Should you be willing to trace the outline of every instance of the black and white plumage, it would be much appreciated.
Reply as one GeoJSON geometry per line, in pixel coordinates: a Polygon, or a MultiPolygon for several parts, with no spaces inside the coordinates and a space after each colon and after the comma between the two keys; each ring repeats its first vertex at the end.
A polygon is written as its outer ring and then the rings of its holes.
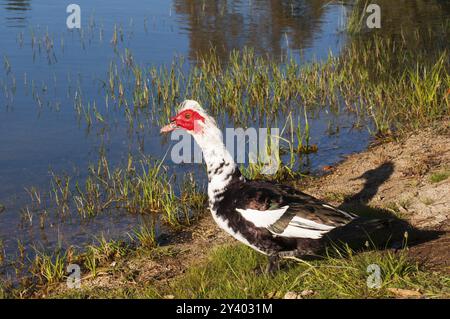
{"type": "Polygon", "coordinates": [[[324,248],[330,240],[339,240],[351,241],[352,239],[367,240],[367,235],[386,226],[386,221],[364,221],[355,215],[348,213],[286,185],[266,181],[246,180],[239,170],[232,157],[224,145],[222,134],[215,122],[195,101],[188,100],[182,103],[177,115],[172,120],[170,124],[163,128],[160,132],[169,132],[177,128],[185,129],[193,136],[202,150],[206,162],[209,182],[208,187],[209,207],[213,217],[219,226],[238,240],[258,251],[269,256],[271,261],[270,266],[280,257],[290,255],[300,256],[315,254],[324,248]]]}

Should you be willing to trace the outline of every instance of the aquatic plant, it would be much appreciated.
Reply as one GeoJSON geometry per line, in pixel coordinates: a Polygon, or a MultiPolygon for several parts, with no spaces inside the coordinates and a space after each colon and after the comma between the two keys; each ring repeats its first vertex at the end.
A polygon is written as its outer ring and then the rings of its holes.
{"type": "MultiPolygon", "coordinates": [[[[295,115],[310,116],[316,110],[326,109],[332,112],[352,112],[360,118],[373,120],[378,132],[386,133],[393,130],[407,130],[448,116],[449,108],[445,93],[449,86],[449,52],[443,49],[437,57],[425,52],[408,50],[408,43],[375,35],[366,39],[354,38],[339,56],[330,55],[324,62],[311,62],[301,65],[293,58],[281,63],[270,58],[257,56],[252,49],[235,50],[230,53],[228,62],[223,64],[213,49],[207,54],[199,56],[196,65],[187,67],[178,58],[168,67],[153,67],[146,71],[134,63],[127,67],[131,68],[131,79],[127,79],[117,72],[117,67],[110,67],[108,92],[113,100],[119,95],[120,103],[135,119],[142,115],[144,110],[150,111],[150,117],[160,123],[166,122],[178,103],[187,98],[197,99],[214,114],[226,116],[237,125],[246,125],[254,121],[269,123],[291,112],[295,115]],[[309,114],[303,114],[306,108],[309,114]]],[[[307,121],[303,134],[297,133],[297,137],[309,138],[309,129],[307,121]]],[[[304,148],[299,139],[299,149],[304,148]]]]}
{"type": "Polygon", "coordinates": [[[206,197],[190,175],[178,182],[175,177],[169,177],[167,169],[162,162],[145,158],[140,161],[138,166],[134,164],[133,157],[129,157],[126,168],[111,169],[106,157],[102,156],[96,165],[90,165],[89,173],[83,184],[77,182],[73,184],[68,177],[60,177],[54,174],[53,191],[53,197],[58,213],[63,215],[70,214],[71,207],[75,208],[81,218],[90,218],[107,211],[119,210],[134,214],[159,214],[165,222],[176,227],[180,222],[189,223],[190,218],[195,217],[195,213],[203,210],[206,197]]]}
{"type": "Polygon", "coordinates": [[[31,274],[38,280],[40,284],[48,284],[55,283],[61,280],[65,277],[66,257],[67,257],[66,253],[63,253],[58,250],[51,254],[46,254],[45,252],[39,251],[35,249],[36,254],[34,260],[33,259],[29,269],[31,274]]]}

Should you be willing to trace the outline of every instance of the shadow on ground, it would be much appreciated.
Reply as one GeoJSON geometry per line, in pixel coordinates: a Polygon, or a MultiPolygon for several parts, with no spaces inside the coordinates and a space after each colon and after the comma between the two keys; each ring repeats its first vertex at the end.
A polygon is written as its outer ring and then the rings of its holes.
{"type": "MultiPolygon", "coordinates": [[[[348,247],[355,251],[364,251],[376,249],[399,249],[408,247],[412,253],[418,251],[421,253],[414,253],[415,257],[422,257],[426,256],[434,258],[417,258],[426,265],[428,259],[434,259],[436,262],[436,256],[432,256],[434,244],[441,246],[441,242],[447,245],[449,237],[443,235],[448,233],[438,230],[425,230],[416,228],[406,221],[400,218],[390,211],[370,206],[369,202],[376,196],[381,185],[391,177],[394,171],[394,163],[390,162],[385,162],[378,167],[366,172],[356,179],[365,179],[364,188],[359,192],[351,196],[347,196],[342,204],[338,208],[355,214],[362,217],[342,227],[330,231],[323,239],[327,242],[327,248],[332,247],[339,249],[348,247]],[[418,247],[418,249],[410,249],[414,247],[418,247]]],[[[322,251],[318,255],[322,255],[326,252],[322,251]]],[[[325,251],[329,254],[329,248],[325,251]]],[[[448,262],[444,261],[446,267],[448,262]]]]}

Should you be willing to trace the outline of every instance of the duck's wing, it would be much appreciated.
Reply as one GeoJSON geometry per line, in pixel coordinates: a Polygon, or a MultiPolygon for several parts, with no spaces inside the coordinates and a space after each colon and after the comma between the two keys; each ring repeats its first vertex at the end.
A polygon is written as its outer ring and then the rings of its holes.
{"type": "Polygon", "coordinates": [[[339,209],[309,195],[285,185],[259,181],[251,181],[241,185],[237,191],[234,202],[236,211],[245,219],[251,222],[256,226],[265,228],[273,234],[277,236],[295,238],[312,238],[317,239],[322,237],[326,233],[338,227],[343,226],[354,220],[357,216],[339,209]]]}

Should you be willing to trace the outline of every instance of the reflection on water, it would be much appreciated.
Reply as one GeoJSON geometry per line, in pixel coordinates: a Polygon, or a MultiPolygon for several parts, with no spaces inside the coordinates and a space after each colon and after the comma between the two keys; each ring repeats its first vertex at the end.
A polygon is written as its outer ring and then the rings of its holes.
{"type": "MultiPolygon", "coordinates": [[[[366,2],[350,0],[339,1],[319,0],[262,0],[258,1],[224,0],[206,1],[184,0],[174,0],[175,11],[179,16],[179,22],[181,29],[188,32],[190,49],[189,54],[191,59],[195,59],[198,54],[209,50],[211,46],[215,47],[219,56],[226,57],[230,50],[247,46],[254,48],[257,53],[268,53],[278,57],[286,52],[286,48],[292,51],[300,51],[306,48],[314,47],[314,42],[323,31],[330,47],[337,39],[336,33],[342,26],[342,17],[350,12],[352,7],[357,3],[362,13],[366,2]],[[335,13],[329,14],[333,8],[335,13]]],[[[382,27],[378,32],[384,36],[399,36],[411,41],[415,46],[419,40],[421,46],[429,45],[428,41],[438,42],[443,45],[447,45],[448,39],[444,38],[448,35],[450,8],[450,0],[378,0],[370,2],[378,4],[382,9],[381,15],[382,27]],[[439,33],[431,38],[423,36],[434,32],[439,33]],[[440,34],[442,39],[436,39],[440,34]],[[447,33],[442,32],[445,27],[447,33]]]]}
{"type": "Polygon", "coordinates": [[[5,16],[6,24],[9,27],[23,27],[27,25],[27,11],[31,10],[31,0],[2,0],[1,6],[4,7],[7,12],[5,16]]]}
{"type": "Polygon", "coordinates": [[[188,0],[175,0],[174,5],[176,12],[180,16],[179,21],[183,29],[189,33],[190,50],[189,55],[193,60],[199,53],[208,51],[211,46],[215,47],[219,56],[225,57],[233,49],[245,46],[253,47],[257,53],[269,53],[279,57],[287,47],[294,50],[299,50],[311,46],[316,33],[320,30],[328,0],[281,1],[277,0],[249,1],[233,0],[202,1],[188,0]]]}
{"type": "MultiPolygon", "coordinates": [[[[186,0],[173,0],[172,3],[164,3],[171,15],[175,13],[179,29],[175,30],[180,37],[187,36],[189,48],[188,55],[191,60],[195,60],[199,54],[209,51],[211,46],[215,47],[219,56],[225,58],[232,49],[248,46],[254,48],[258,54],[267,53],[277,57],[285,54],[288,50],[298,52],[308,48],[316,47],[315,43],[321,36],[328,46],[335,47],[338,40],[337,31],[342,25],[342,16],[349,12],[356,2],[363,7],[365,2],[352,0],[335,1],[325,0],[213,0],[206,1],[186,0]]],[[[448,20],[450,12],[450,0],[378,0],[373,2],[382,7],[382,33],[410,38],[417,37],[416,30],[423,33],[442,29],[442,21],[448,20]]],[[[4,10],[0,15],[4,15],[4,20],[7,27],[25,27],[32,8],[30,0],[0,0],[0,5],[4,10]]],[[[155,12],[160,12],[161,2],[151,1],[147,4],[130,2],[132,19],[140,9],[155,19],[155,12]]],[[[105,17],[109,12],[103,8],[107,2],[99,1],[97,5],[89,5],[89,9],[101,8],[105,17]]],[[[52,9],[55,5],[51,1],[39,1],[52,9]]],[[[112,1],[110,6],[117,6],[117,2],[112,1]]],[[[83,9],[87,7],[86,3],[82,5],[83,9]]],[[[112,12],[118,8],[111,8],[112,12]]]]}
{"type": "MultiPolygon", "coordinates": [[[[394,1],[388,0],[373,1],[381,7],[381,29],[376,31],[381,35],[385,37],[400,38],[406,41],[411,49],[436,49],[440,50],[448,46],[448,38],[450,31],[450,1],[446,0],[398,0],[394,1]]],[[[365,30],[370,32],[374,30],[365,30]]],[[[359,6],[363,7],[364,3],[359,6]]]]}

